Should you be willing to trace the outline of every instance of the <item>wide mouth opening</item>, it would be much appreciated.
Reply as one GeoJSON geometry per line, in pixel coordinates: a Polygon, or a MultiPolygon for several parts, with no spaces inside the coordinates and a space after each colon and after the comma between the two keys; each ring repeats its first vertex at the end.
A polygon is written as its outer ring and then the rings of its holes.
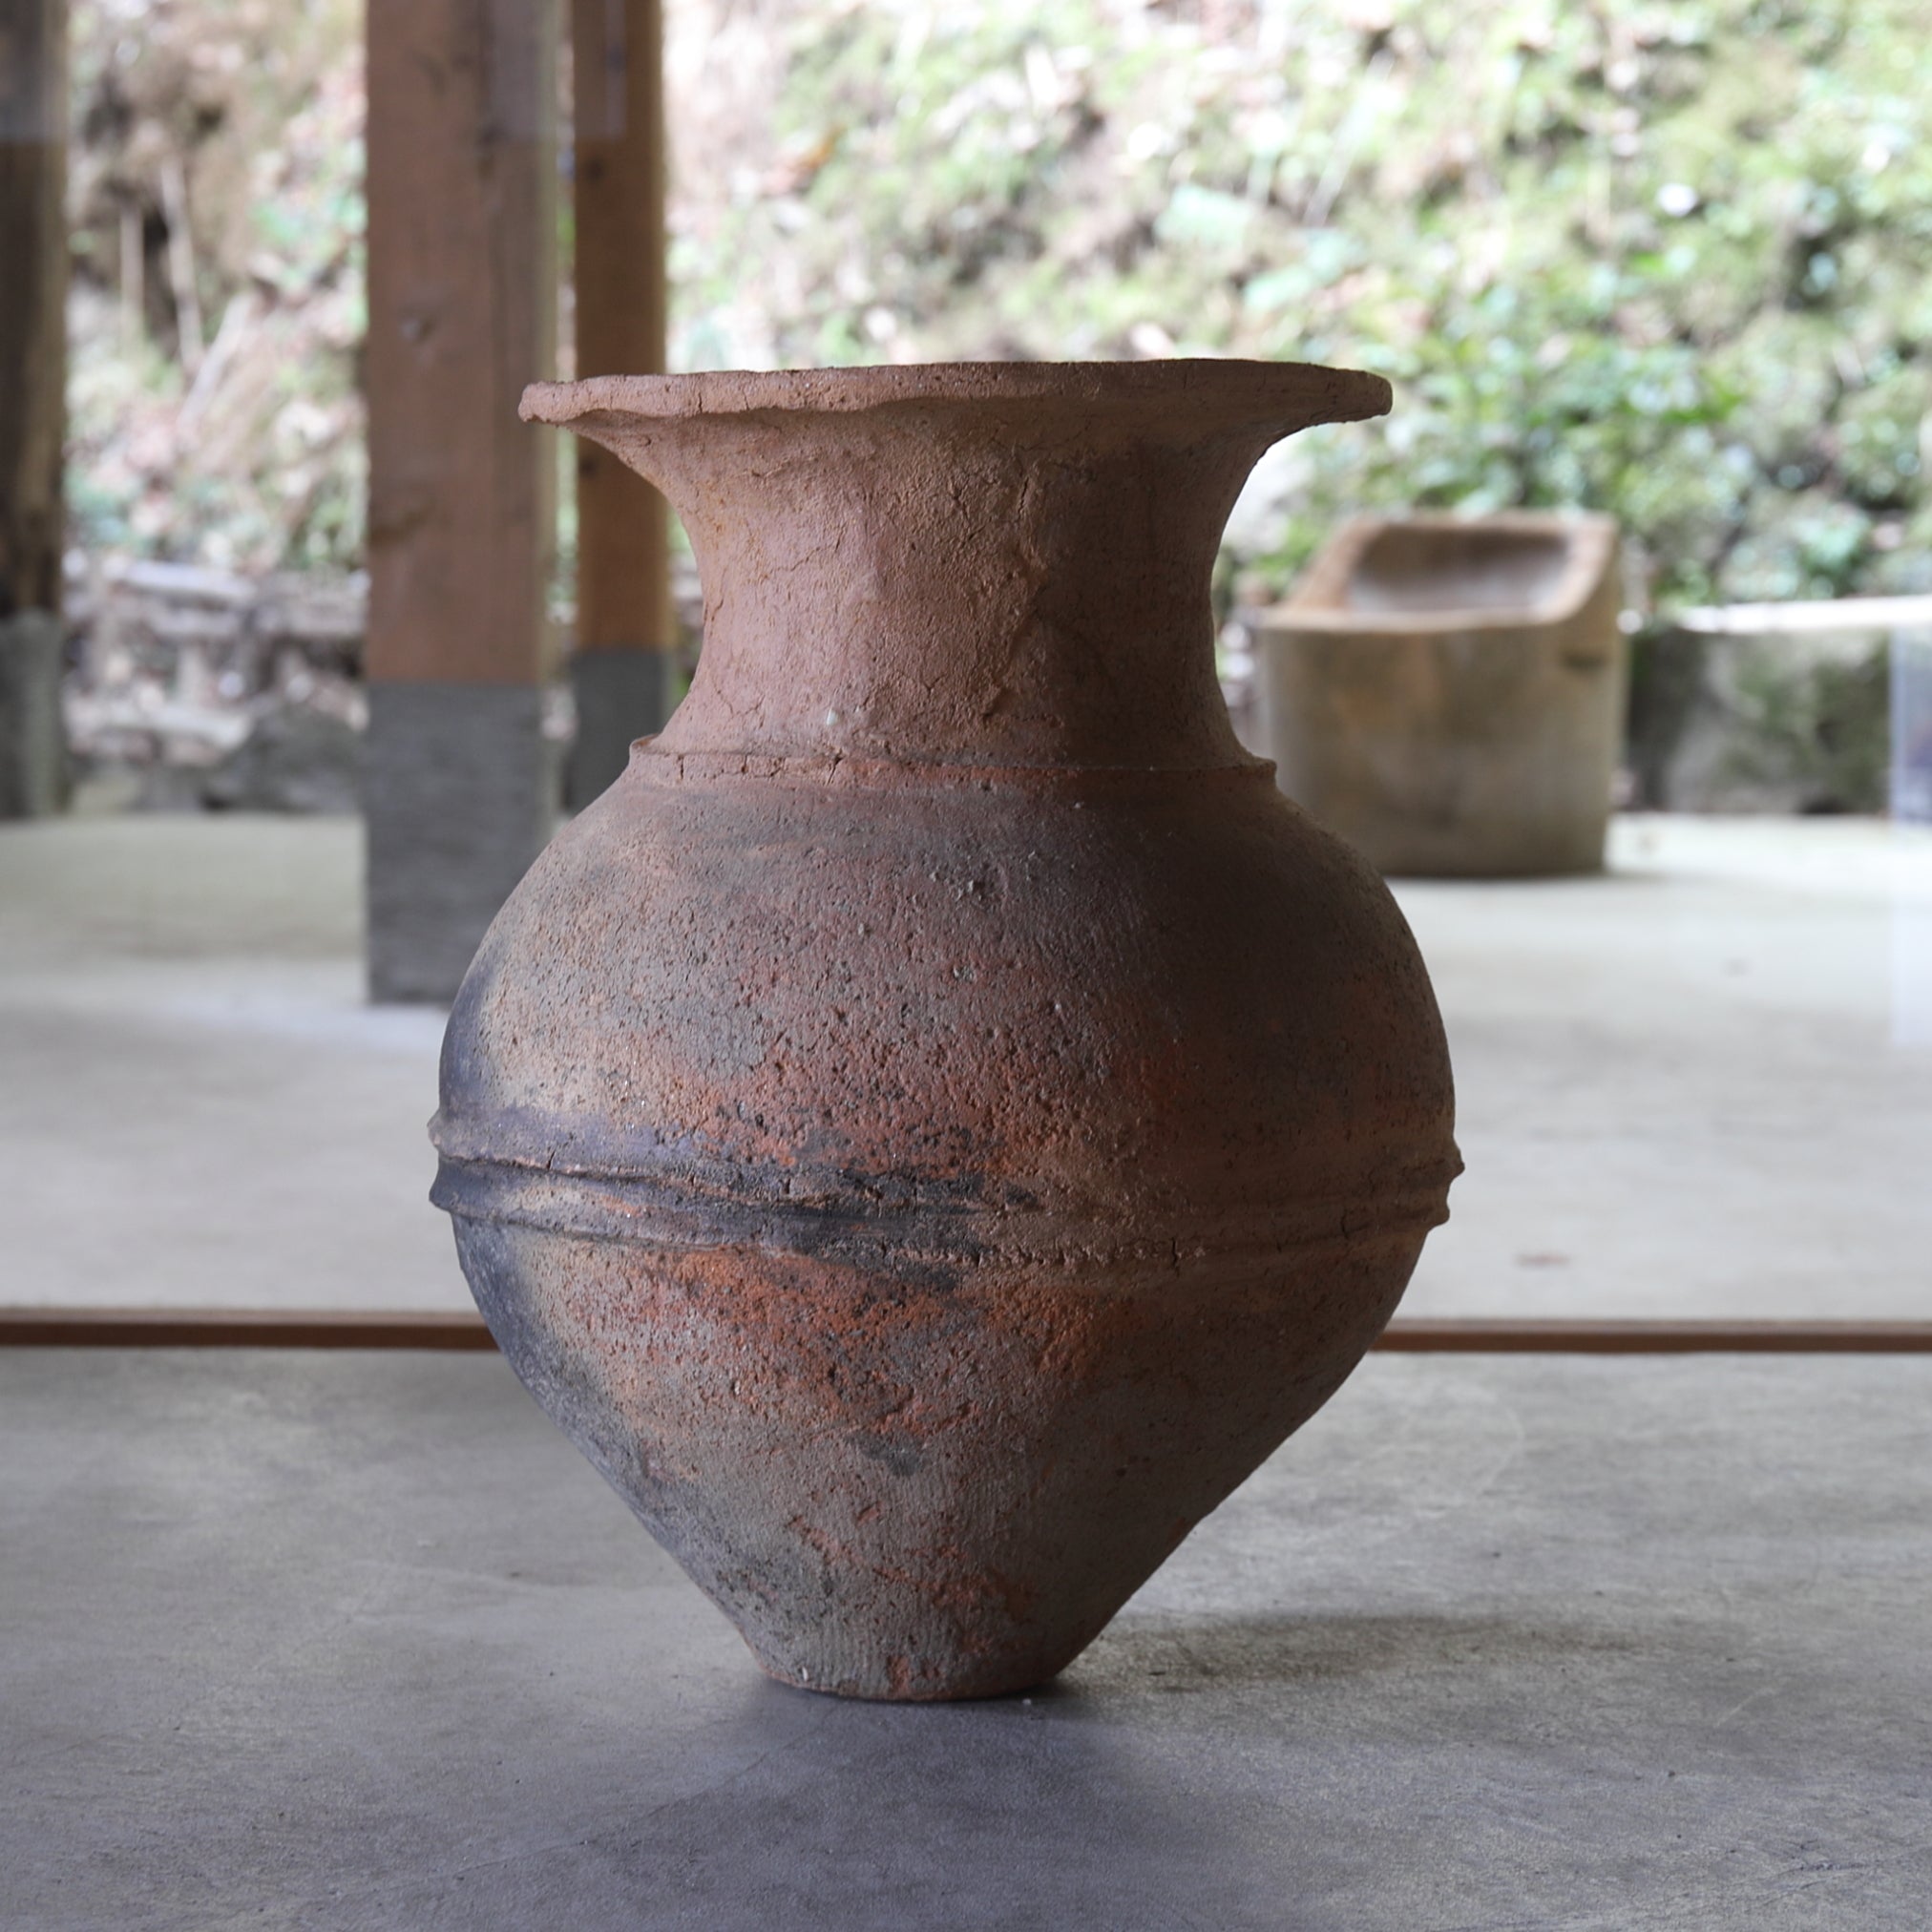
{"type": "Polygon", "coordinates": [[[572,383],[534,383],[524,391],[519,412],[525,420],[561,427],[593,427],[589,419],[676,420],[773,413],[851,413],[908,408],[1028,407],[1140,411],[1197,428],[1264,423],[1280,418],[1305,424],[1361,420],[1387,412],[1393,396],[1387,380],[1370,373],[1302,364],[1202,358],[1132,363],[955,363],[788,370],[595,376],[572,383]]]}

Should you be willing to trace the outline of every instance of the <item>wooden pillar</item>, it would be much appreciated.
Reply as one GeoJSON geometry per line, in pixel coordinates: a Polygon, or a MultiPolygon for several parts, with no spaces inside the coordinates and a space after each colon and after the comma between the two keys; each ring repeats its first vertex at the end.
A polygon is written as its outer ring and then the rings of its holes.
{"type": "Polygon", "coordinates": [[[63,540],[62,461],[68,239],[65,226],[67,27],[65,0],[0,0],[0,819],[34,816],[57,810],[65,800],[68,770],[58,701],[63,640],[60,616],[63,540]]]}
{"type": "MultiPolygon", "coordinates": [[[[661,371],[666,346],[665,184],[662,0],[573,0],[577,369],[579,375],[661,371]]],[[[607,452],[580,440],[577,447],[578,544],[577,648],[571,669],[579,724],[566,788],[572,806],[585,805],[620,774],[632,738],[660,728],[671,705],[675,635],[670,596],[667,509],[661,495],[607,452]]]]}
{"type": "Polygon", "coordinates": [[[368,36],[369,536],[370,603],[367,663],[370,706],[365,787],[368,837],[368,959],[372,998],[448,1000],[496,910],[545,842],[556,820],[556,781],[541,725],[550,648],[546,606],[555,538],[554,445],[516,418],[521,387],[554,371],[556,267],[555,67],[558,24],[552,0],[369,0],[368,36]]]}

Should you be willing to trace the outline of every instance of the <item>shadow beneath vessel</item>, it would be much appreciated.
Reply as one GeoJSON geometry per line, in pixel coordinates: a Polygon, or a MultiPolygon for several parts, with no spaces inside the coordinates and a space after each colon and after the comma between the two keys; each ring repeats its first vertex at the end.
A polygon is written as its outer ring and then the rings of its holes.
{"type": "Polygon", "coordinates": [[[1383,1677],[1561,1667],[1578,1659],[1645,1654],[1650,1647],[1630,1630],[1579,1621],[1473,1614],[1231,1616],[1147,1614],[1119,1619],[1058,1683],[1056,1694],[1111,1700],[1124,1693],[1199,1691],[1223,1687],[1336,1685],[1383,1677]]]}
{"type": "Polygon", "coordinates": [[[1327,1932],[1351,1923],[1399,1838],[1423,1820],[1361,1816],[1359,1780],[1400,1730],[1438,1745],[1450,1732],[1520,1732],[1528,1706],[1549,1703],[1585,1657],[1596,1675],[1641,1677],[1646,1644],[1623,1631],[1586,1623],[1474,1614],[1244,1618],[1147,1615],[1119,1622],[1061,1678],[1028,1694],[969,1704],[901,1706],[838,1701],[769,1684],[749,1689],[736,1722],[781,1740],[740,1771],[625,1828],[606,1832],[567,1852],[576,1895],[652,1902],[649,1922],[738,1926],[819,1923],[910,1932],[921,1926],[1270,1927],[1271,1932],[1327,1932]]]}
{"type": "Polygon", "coordinates": [[[726,1748],[738,1764],[702,1790],[614,1818],[613,1795],[633,1789],[625,1764],[578,1764],[569,1780],[581,1793],[599,1792],[578,1835],[491,1861],[486,1888],[443,1877],[389,1900],[388,1923],[478,1932],[536,1922],[532,1914],[567,1897],[576,1927],[702,1926],[708,1932],[823,1925],[857,1932],[918,1932],[921,1927],[1105,1928],[1269,1927],[1270,1932],[1339,1932],[1351,1921],[1323,1903],[1337,1886],[1315,1878],[1370,1866],[1369,1847],[1335,1843],[1335,1819],[1299,1816],[1273,1777],[1258,1781],[1179,1727],[1147,1722],[1146,1705],[1065,1682],[1021,1696],[967,1704],[898,1706],[821,1698],[773,1684],[757,1685],[713,1727],[704,1749],[726,1748]],[[760,1732],[775,1741],[746,1761],[744,1746],[760,1732]]]}

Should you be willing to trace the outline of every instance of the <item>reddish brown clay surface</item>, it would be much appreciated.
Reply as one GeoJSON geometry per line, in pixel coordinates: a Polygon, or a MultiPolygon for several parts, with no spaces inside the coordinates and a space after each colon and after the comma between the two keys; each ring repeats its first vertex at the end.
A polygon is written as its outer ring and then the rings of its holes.
{"type": "Polygon", "coordinates": [[[989,366],[594,381],[532,388],[524,414],[595,436],[666,489],[690,529],[706,586],[706,643],[696,685],[660,738],[638,745],[626,775],[556,840],[497,919],[457,999],[445,1049],[438,1187],[480,1306],[525,1383],[737,1625],[766,1670],[811,1689],[892,1699],[985,1695],[1036,1684],[1066,1665],[1191,1528],[1333,1393],[1389,1318],[1456,1170],[1449,1062],[1416,946],[1376,875],[1285,800],[1233,740],[1213,677],[1207,583],[1223,518],[1256,454],[1294,428],[1384,410],[1379,379],[1296,367],[1184,363],[1114,367],[989,366]]]}

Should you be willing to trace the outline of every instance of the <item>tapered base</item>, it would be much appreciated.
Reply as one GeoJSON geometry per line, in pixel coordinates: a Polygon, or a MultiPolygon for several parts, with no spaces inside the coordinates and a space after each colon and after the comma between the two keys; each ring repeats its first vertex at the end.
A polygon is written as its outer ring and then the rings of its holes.
{"type": "Polygon", "coordinates": [[[920,1701],[994,1696],[1037,1686],[1069,1664],[1189,1531],[1334,1391],[1387,1319],[1412,1269],[1421,1234],[1362,1239],[1347,1257],[1199,1260],[1186,1269],[1018,1267],[996,1260],[921,1284],[890,1259],[875,1271],[793,1254],[654,1250],[472,1218],[456,1212],[458,1251],[481,1310],[523,1383],[740,1630],[766,1673],[800,1688],[860,1698],[920,1701]]]}

